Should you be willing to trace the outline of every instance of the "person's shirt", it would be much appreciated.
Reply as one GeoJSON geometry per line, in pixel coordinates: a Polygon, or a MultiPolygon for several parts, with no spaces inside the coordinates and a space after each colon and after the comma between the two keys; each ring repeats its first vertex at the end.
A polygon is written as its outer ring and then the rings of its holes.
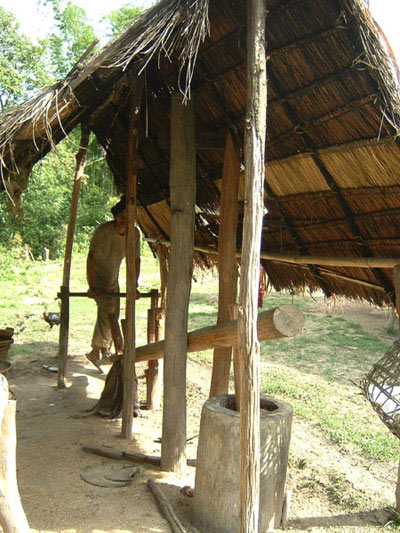
{"type": "MultiPolygon", "coordinates": [[[[119,271],[122,260],[125,256],[125,235],[121,235],[117,232],[113,220],[100,225],[95,231],[90,242],[90,252],[96,252],[95,269],[98,284],[105,290],[111,290],[118,287],[118,281],[119,271]]],[[[136,250],[136,258],[140,257],[140,233],[135,226],[136,250]]]]}

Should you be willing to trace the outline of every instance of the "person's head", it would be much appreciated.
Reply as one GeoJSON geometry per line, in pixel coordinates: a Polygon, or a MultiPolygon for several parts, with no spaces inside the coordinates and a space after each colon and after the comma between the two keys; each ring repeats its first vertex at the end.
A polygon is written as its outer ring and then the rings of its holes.
{"type": "Polygon", "coordinates": [[[126,230],[126,220],[125,205],[125,201],[126,197],[122,196],[121,200],[111,208],[111,212],[114,217],[115,229],[120,235],[124,235],[126,230]]]}

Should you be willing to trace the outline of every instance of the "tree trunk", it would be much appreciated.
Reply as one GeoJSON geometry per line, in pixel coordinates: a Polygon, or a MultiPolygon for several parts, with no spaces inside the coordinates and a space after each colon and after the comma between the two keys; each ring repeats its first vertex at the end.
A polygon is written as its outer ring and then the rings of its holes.
{"type": "Polygon", "coordinates": [[[182,106],[182,97],[178,92],[172,96],[171,119],[171,162],[170,166],[171,230],[170,268],[168,280],[164,369],[164,398],[162,444],[162,470],[181,472],[186,466],[186,378],[188,311],[193,264],[194,226],[194,211],[196,192],[196,163],[194,117],[194,108],[192,99],[182,106]]]}
{"type": "Polygon", "coordinates": [[[265,152],[266,110],[267,96],[266,85],[265,36],[265,0],[247,0],[247,99],[245,145],[245,205],[243,229],[238,327],[238,346],[242,371],[240,411],[240,438],[239,533],[254,533],[258,532],[260,469],[260,386],[259,345],[257,337],[257,312],[259,281],[260,247],[263,213],[263,187],[265,176],[264,156],[265,152]]]}
{"type": "MultiPolygon", "coordinates": [[[[224,161],[221,188],[219,233],[218,240],[219,299],[218,304],[218,314],[217,323],[227,322],[230,318],[230,305],[236,304],[238,274],[237,270],[236,247],[238,204],[238,196],[240,172],[240,159],[229,131],[226,138],[224,161]]],[[[228,392],[232,350],[231,347],[214,349],[213,367],[210,393],[210,397],[228,392]]]]}

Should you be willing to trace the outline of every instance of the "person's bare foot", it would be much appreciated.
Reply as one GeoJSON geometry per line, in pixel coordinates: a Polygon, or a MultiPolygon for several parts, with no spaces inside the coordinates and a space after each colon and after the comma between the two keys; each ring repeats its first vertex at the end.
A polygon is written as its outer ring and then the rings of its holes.
{"type": "Polygon", "coordinates": [[[88,354],[86,354],[86,356],[87,360],[91,362],[99,371],[101,373],[103,373],[103,370],[98,366],[99,364],[100,354],[99,356],[99,351],[95,349],[94,349],[88,354]]]}

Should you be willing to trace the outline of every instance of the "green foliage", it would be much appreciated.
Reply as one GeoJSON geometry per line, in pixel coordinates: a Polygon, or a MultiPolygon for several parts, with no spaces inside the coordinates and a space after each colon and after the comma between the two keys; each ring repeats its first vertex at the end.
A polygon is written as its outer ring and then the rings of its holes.
{"type": "Polygon", "coordinates": [[[49,57],[49,61],[55,77],[64,77],[96,38],[93,28],[88,23],[86,13],[84,9],[75,5],[71,1],[66,3],[61,0],[45,0],[44,4],[50,4],[53,10],[55,22],[56,31],[48,35],[41,43],[46,46],[49,57]]]}
{"type": "MultiPolygon", "coordinates": [[[[6,194],[0,195],[0,244],[9,249],[16,247],[23,250],[26,245],[36,259],[43,256],[45,247],[49,250],[51,258],[57,258],[64,253],[66,230],[68,224],[75,167],[75,155],[79,141],[80,131],[71,132],[69,138],[59,144],[55,152],[52,152],[35,165],[29,180],[28,186],[21,199],[21,208],[22,214],[19,218],[12,214],[6,194]]],[[[104,159],[101,155],[96,141],[93,137],[89,147],[86,174],[82,177],[81,191],[78,208],[75,232],[75,241],[77,248],[87,250],[89,240],[96,226],[111,218],[110,209],[117,199],[109,170],[104,159]]]]}
{"type": "Polygon", "coordinates": [[[1,44],[0,65],[0,108],[2,112],[14,105],[20,102],[35,89],[48,83],[49,81],[44,62],[44,49],[43,45],[34,45],[27,37],[20,33],[19,25],[14,16],[9,12],[0,6],[0,40],[1,44]]]}
{"type": "Polygon", "coordinates": [[[143,7],[135,6],[132,4],[128,4],[119,9],[116,9],[110,12],[111,13],[107,15],[101,20],[107,21],[110,27],[111,31],[109,35],[110,37],[114,37],[120,34],[132,24],[140,15],[144,9],[143,7]]]}

